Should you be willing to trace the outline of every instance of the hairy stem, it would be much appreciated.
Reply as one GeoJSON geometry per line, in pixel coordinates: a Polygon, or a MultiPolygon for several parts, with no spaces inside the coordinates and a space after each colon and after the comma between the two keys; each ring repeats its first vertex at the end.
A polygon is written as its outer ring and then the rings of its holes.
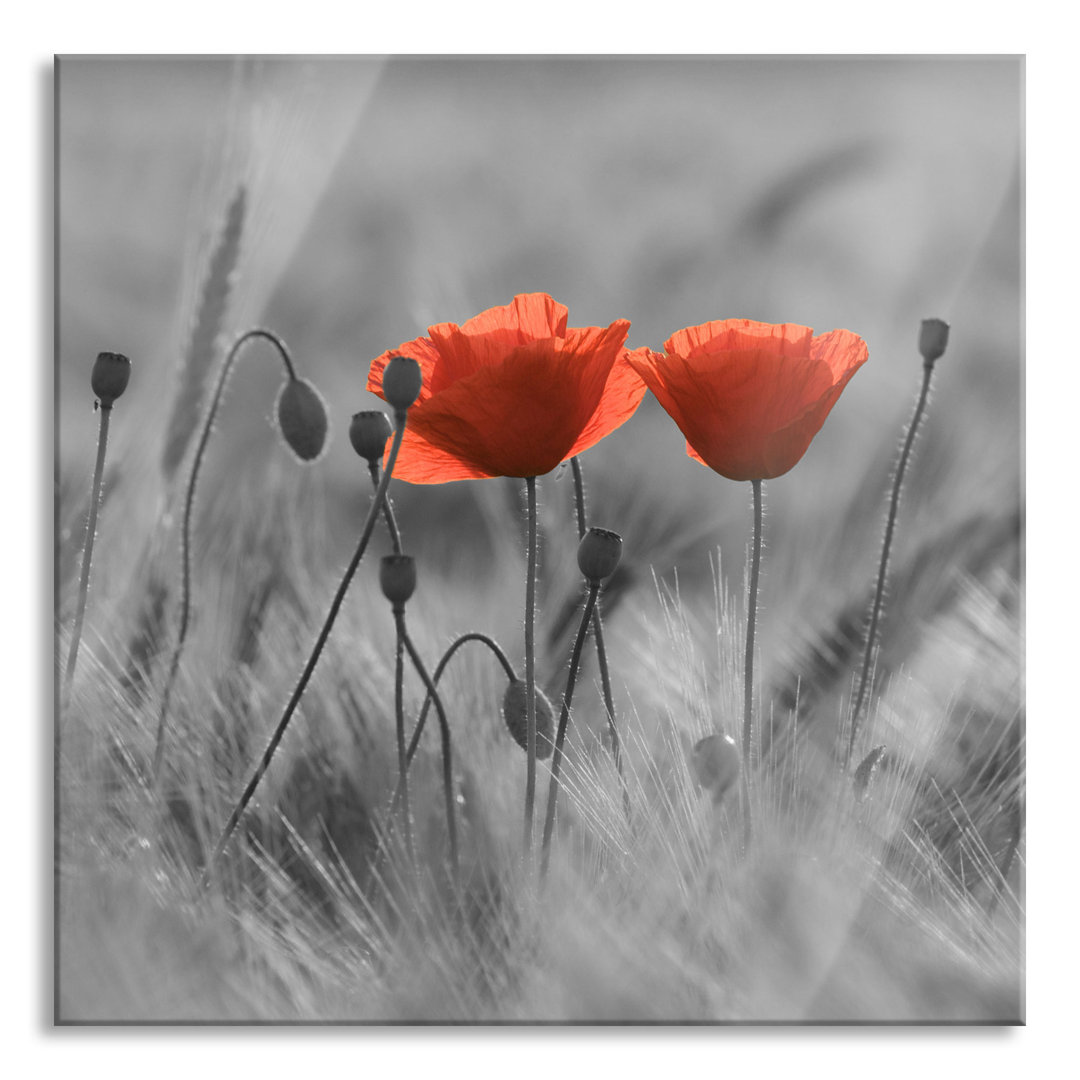
{"type": "MultiPolygon", "coordinates": [[[[615,712],[599,605],[596,605],[593,615],[593,628],[612,753],[621,785],[624,809],[628,822],[631,815],[630,799],[622,764],[621,747],[616,723],[615,712]]],[[[573,456],[571,460],[575,497],[575,507],[579,540],[584,537],[587,526],[583,475],[578,456],[573,456]]]]}
{"type": "Polygon", "coordinates": [[[398,785],[401,793],[403,829],[408,857],[410,864],[415,866],[415,856],[412,837],[411,812],[407,779],[406,748],[404,726],[404,708],[403,697],[405,630],[402,609],[396,607],[394,612],[396,633],[395,666],[395,723],[398,764],[398,785]]]}
{"type": "Polygon", "coordinates": [[[748,846],[751,833],[749,779],[752,769],[753,729],[753,672],[757,603],[760,569],[763,523],[762,494],[762,480],[752,480],[754,514],[753,540],[747,611],[747,626],[744,671],[744,709],[742,743],[743,769],[743,825],[744,847],[748,846]]]}
{"type": "MultiPolygon", "coordinates": [[[[399,636],[403,641],[415,668],[426,686],[429,700],[434,701],[439,721],[442,746],[444,793],[452,870],[455,886],[460,886],[460,872],[454,800],[451,734],[443,703],[407,631],[403,611],[395,613],[399,636]]],[[[401,782],[406,782],[408,764],[406,761],[401,772],[401,782]]],[[[399,749],[399,768],[401,751],[402,740],[399,749]]]]}
{"type": "MultiPolygon", "coordinates": [[[[386,498],[383,504],[383,512],[392,544],[394,554],[402,555],[402,547],[400,534],[390,500],[386,498]]],[[[377,461],[371,461],[368,466],[373,485],[377,491],[380,477],[380,469],[377,461]]]]}
{"type": "MultiPolygon", "coordinates": [[[[470,632],[459,637],[450,645],[440,660],[432,676],[431,687],[428,691],[407,749],[406,760],[406,769],[410,766],[416,752],[425,724],[429,709],[434,700],[434,689],[438,684],[443,673],[457,650],[468,642],[477,641],[488,646],[502,666],[510,682],[516,680],[516,673],[502,649],[493,639],[480,632],[470,632]]],[[[400,781],[391,800],[389,815],[392,818],[401,796],[400,781]]]]}
{"type": "Polygon", "coordinates": [[[546,874],[549,856],[549,848],[555,817],[561,763],[573,696],[584,643],[599,591],[599,584],[590,584],[589,592],[583,611],[571,658],[552,757],[551,773],[542,844],[541,876],[546,874]]]}
{"type": "Polygon", "coordinates": [[[101,405],[100,410],[100,422],[96,460],[91,486],[91,495],[76,608],[65,674],[61,713],[57,723],[58,728],[69,700],[75,672],[87,602],[93,550],[101,492],[112,406],[101,405]]]}
{"type": "Polygon", "coordinates": [[[868,689],[871,664],[876,642],[878,626],[882,610],[890,551],[897,518],[904,477],[918,427],[927,404],[933,368],[933,361],[925,362],[922,385],[915,409],[906,436],[894,478],[883,544],[859,682],[851,715],[849,740],[844,763],[845,770],[849,768],[853,753],[863,706],[868,689]]]}
{"type": "Polygon", "coordinates": [[[280,338],[271,332],[258,327],[244,333],[234,342],[222,366],[200,434],[186,490],[180,536],[181,576],[181,589],[178,633],[162,694],[155,741],[152,774],[156,781],[162,761],[170,700],[190,625],[191,603],[191,534],[198,478],[213,427],[231,371],[243,346],[249,341],[260,338],[273,344],[282,360],[288,377],[294,381],[297,376],[288,352],[280,338]]]}
{"type": "Polygon", "coordinates": [[[528,531],[528,552],[526,586],[525,627],[525,664],[527,739],[527,767],[524,833],[524,849],[527,859],[531,857],[533,838],[533,828],[536,776],[536,726],[534,626],[535,618],[535,588],[537,565],[537,523],[536,478],[529,476],[526,480],[528,531]]]}
{"type": "Polygon", "coordinates": [[[371,503],[357,547],[334,596],[328,613],[305,667],[263,754],[223,830],[202,876],[200,888],[206,885],[213,868],[223,852],[266,771],[310,680],[348,589],[366,549],[382,506],[405,431],[406,414],[402,412],[395,415],[395,437],[380,483],[371,503]]]}

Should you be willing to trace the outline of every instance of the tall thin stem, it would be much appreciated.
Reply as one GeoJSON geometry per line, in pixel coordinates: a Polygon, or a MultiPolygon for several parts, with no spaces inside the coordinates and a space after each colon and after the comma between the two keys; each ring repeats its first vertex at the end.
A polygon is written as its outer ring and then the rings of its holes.
{"type": "Polygon", "coordinates": [[[751,830],[749,780],[752,769],[753,729],[753,669],[757,606],[763,527],[762,480],[752,480],[754,514],[752,551],[747,611],[747,626],[744,671],[744,709],[742,743],[743,769],[743,819],[744,847],[749,844],[751,830]]]}
{"type": "Polygon", "coordinates": [[[890,551],[898,513],[903,481],[918,427],[927,404],[933,368],[933,360],[924,363],[923,381],[913,416],[908,429],[895,475],[890,501],[886,527],[858,688],[851,716],[849,740],[845,758],[845,770],[849,768],[854,749],[862,709],[868,688],[871,665],[883,603],[890,551]]]}
{"type": "Polygon", "coordinates": [[[69,700],[76,666],[87,602],[93,550],[101,492],[112,405],[101,405],[97,453],[91,487],[91,495],[76,610],[66,667],[61,712],[57,720],[58,727],[69,700]]]}
{"type": "Polygon", "coordinates": [[[395,723],[398,764],[398,785],[402,795],[402,815],[406,849],[410,864],[415,866],[415,857],[412,838],[411,811],[408,789],[403,697],[405,630],[402,609],[396,607],[394,612],[396,635],[395,664],[395,723]]]}
{"type": "MultiPolygon", "coordinates": [[[[451,733],[442,700],[419,655],[407,631],[403,611],[394,614],[399,627],[399,634],[403,640],[414,666],[424,683],[428,693],[428,699],[434,701],[439,721],[442,746],[444,793],[451,861],[455,886],[460,886],[460,871],[454,799],[451,733]]],[[[407,761],[402,774],[403,780],[407,775],[407,761]]]]}
{"type": "Polygon", "coordinates": [[[208,882],[211,871],[223,852],[265,773],[310,680],[348,589],[366,549],[382,506],[405,431],[406,413],[401,411],[395,415],[395,435],[385,469],[370,506],[357,547],[334,596],[328,613],[305,667],[263,754],[222,832],[200,881],[200,890],[208,882]]]}
{"type": "Polygon", "coordinates": [[[572,654],[551,763],[551,776],[542,843],[541,877],[546,873],[549,856],[549,847],[554,824],[561,763],[575,685],[583,647],[600,588],[599,584],[591,583],[587,597],[572,654]]]}
{"type": "Polygon", "coordinates": [[[527,477],[525,481],[527,497],[528,541],[525,618],[525,669],[527,736],[526,742],[527,760],[524,836],[524,849],[527,859],[531,857],[533,838],[533,828],[536,776],[536,726],[534,629],[535,615],[535,586],[537,566],[537,522],[536,477],[527,477]]]}
{"type": "MultiPolygon", "coordinates": [[[[383,511],[392,544],[394,554],[402,555],[402,547],[400,534],[390,500],[386,498],[383,505],[383,511]]],[[[373,485],[377,490],[380,477],[380,470],[378,461],[370,461],[369,470],[373,485]]]]}
{"type": "MultiPolygon", "coordinates": [[[[601,609],[597,604],[593,613],[593,631],[596,647],[612,753],[621,785],[624,809],[627,819],[631,816],[630,799],[622,764],[621,747],[616,721],[612,690],[602,627],[601,609]]],[[[575,507],[579,540],[584,537],[587,527],[583,474],[578,457],[574,456],[571,460],[575,497],[575,507]]]]}
{"type": "Polygon", "coordinates": [[[213,427],[231,371],[243,346],[249,341],[259,338],[268,341],[275,347],[282,361],[289,379],[296,380],[297,376],[291,359],[281,339],[272,332],[255,327],[241,335],[231,347],[222,366],[200,434],[186,490],[180,535],[181,585],[179,627],[162,696],[155,741],[152,775],[157,779],[162,761],[170,700],[190,624],[191,604],[191,534],[198,478],[213,427]]]}

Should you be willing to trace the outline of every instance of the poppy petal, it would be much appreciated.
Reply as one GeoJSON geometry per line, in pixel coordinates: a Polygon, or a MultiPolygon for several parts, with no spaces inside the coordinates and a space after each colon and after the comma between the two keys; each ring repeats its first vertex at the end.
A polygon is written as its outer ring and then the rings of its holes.
{"type": "Polygon", "coordinates": [[[487,367],[455,382],[410,415],[410,421],[425,440],[454,455],[482,474],[524,477],[546,474],[567,458],[583,428],[598,408],[610,372],[630,325],[623,319],[607,328],[570,329],[565,340],[553,339],[522,346],[512,351],[501,364],[487,367]]]}
{"type": "Polygon", "coordinates": [[[714,355],[725,352],[762,349],[775,354],[794,357],[809,356],[813,330],[797,324],[769,324],[746,319],[730,319],[712,322],[678,331],[665,342],[665,352],[689,358],[704,354],[714,355]]]}
{"type": "Polygon", "coordinates": [[[787,472],[803,456],[846,384],[868,355],[864,341],[848,331],[834,331],[813,339],[811,329],[793,324],[770,325],[743,320],[727,320],[681,330],[667,339],[667,356],[650,352],[632,357],[630,361],[686,436],[687,454],[733,480],[769,479],[787,472]]]}
{"type": "Polygon", "coordinates": [[[571,449],[567,457],[577,456],[600,441],[607,435],[630,419],[640,404],[647,390],[646,384],[628,360],[628,354],[624,353],[613,364],[598,405],[571,449]]]}

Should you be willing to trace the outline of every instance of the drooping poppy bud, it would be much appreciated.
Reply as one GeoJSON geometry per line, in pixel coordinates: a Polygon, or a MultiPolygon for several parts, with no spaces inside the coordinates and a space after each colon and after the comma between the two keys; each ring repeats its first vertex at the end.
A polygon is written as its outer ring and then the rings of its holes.
{"type": "Polygon", "coordinates": [[[393,431],[391,422],[384,412],[378,410],[357,412],[353,417],[349,429],[350,441],[356,453],[372,465],[383,459],[386,443],[393,431]]]}
{"type": "Polygon", "coordinates": [[[695,744],[690,756],[691,769],[698,784],[710,792],[714,803],[718,803],[737,780],[741,769],[741,759],[735,740],[725,734],[714,734],[705,737],[695,744]]]}
{"type": "MultiPolygon", "coordinates": [[[[507,728],[517,744],[527,751],[527,691],[526,682],[515,679],[509,682],[503,700],[503,715],[507,728]]],[[[536,738],[536,753],[538,759],[545,759],[550,756],[553,748],[553,711],[550,702],[538,686],[535,691],[536,738]]]]}
{"type": "Polygon", "coordinates": [[[396,554],[383,557],[380,566],[380,584],[385,597],[390,601],[395,610],[403,609],[405,604],[412,596],[416,586],[416,568],[414,559],[411,555],[396,554]]]}
{"type": "Polygon", "coordinates": [[[623,542],[620,535],[612,531],[592,526],[586,533],[578,546],[578,562],[580,570],[591,585],[599,584],[614,573],[619,564],[623,542]]]}
{"type": "Polygon", "coordinates": [[[943,355],[947,348],[950,326],[941,319],[933,318],[921,321],[918,349],[926,364],[931,364],[943,355]]]}
{"type": "Polygon", "coordinates": [[[92,370],[91,379],[91,387],[102,408],[109,409],[117,398],[123,394],[129,382],[131,367],[129,358],[121,354],[109,352],[99,352],[92,370]]]}
{"type": "Polygon", "coordinates": [[[312,462],[320,456],[325,446],[328,429],[328,414],[321,395],[310,382],[301,378],[292,378],[285,383],[278,398],[277,413],[281,433],[290,448],[299,459],[305,462],[312,462]]]}
{"type": "Polygon", "coordinates": [[[392,358],[383,372],[382,389],[385,400],[399,413],[406,411],[416,400],[419,395],[422,384],[422,374],[420,365],[417,361],[409,357],[399,355],[392,358]]]}

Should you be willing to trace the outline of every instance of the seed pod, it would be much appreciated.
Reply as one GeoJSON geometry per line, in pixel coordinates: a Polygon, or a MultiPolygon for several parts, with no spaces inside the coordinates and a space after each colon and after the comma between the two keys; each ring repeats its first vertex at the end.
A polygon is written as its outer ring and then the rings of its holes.
{"type": "Polygon", "coordinates": [[[694,745],[690,758],[690,764],[695,779],[699,785],[711,793],[713,802],[718,804],[738,779],[741,768],[741,758],[735,741],[727,734],[714,734],[705,737],[694,745]]]}
{"type": "Polygon", "coordinates": [[[305,379],[291,378],[284,384],[278,398],[277,407],[278,421],[282,435],[292,451],[302,462],[313,462],[320,456],[325,446],[328,429],[328,415],[323,399],[314,386],[305,379]]]}
{"type": "Polygon", "coordinates": [[[950,327],[942,319],[933,318],[921,321],[918,349],[926,364],[931,364],[943,355],[946,350],[950,327]]]}
{"type": "Polygon", "coordinates": [[[386,401],[399,413],[405,412],[416,400],[420,392],[422,384],[422,373],[419,363],[410,357],[395,356],[389,361],[383,372],[382,390],[386,401]]]}
{"type": "MultiPolygon", "coordinates": [[[[509,682],[503,700],[503,715],[507,728],[517,744],[527,751],[527,691],[526,682],[515,679],[509,682]]],[[[543,760],[550,756],[553,748],[553,711],[550,702],[538,686],[535,693],[536,735],[536,757],[543,760]]]]}
{"type": "Polygon", "coordinates": [[[356,453],[371,464],[375,464],[383,458],[387,441],[391,437],[393,429],[389,419],[384,412],[376,410],[359,412],[353,415],[349,430],[350,441],[356,453]]]}
{"type": "Polygon", "coordinates": [[[588,530],[580,542],[578,550],[578,562],[580,570],[590,584],[598,584],[613,574],[619,564],[623,542],[620,535],[610,530],[593,527],[588,530]]]}
{"type": "Polygon", "coordinates": [[[416,586],[416,570],[415,561],[412,556],[401,554],[382,557],[380,568],[380,583],[383,593],[396,610],[401,609],[412,596],[416,586]]]}
{"type": "Polygon", "coordinates": [[[131,365],[129,358],[121,354],[109,352],[100,352],[95,361],[91,376],[91,387],[102,408],[111,408],[115,400],[125,392],[130,377],[131,365]]]}

